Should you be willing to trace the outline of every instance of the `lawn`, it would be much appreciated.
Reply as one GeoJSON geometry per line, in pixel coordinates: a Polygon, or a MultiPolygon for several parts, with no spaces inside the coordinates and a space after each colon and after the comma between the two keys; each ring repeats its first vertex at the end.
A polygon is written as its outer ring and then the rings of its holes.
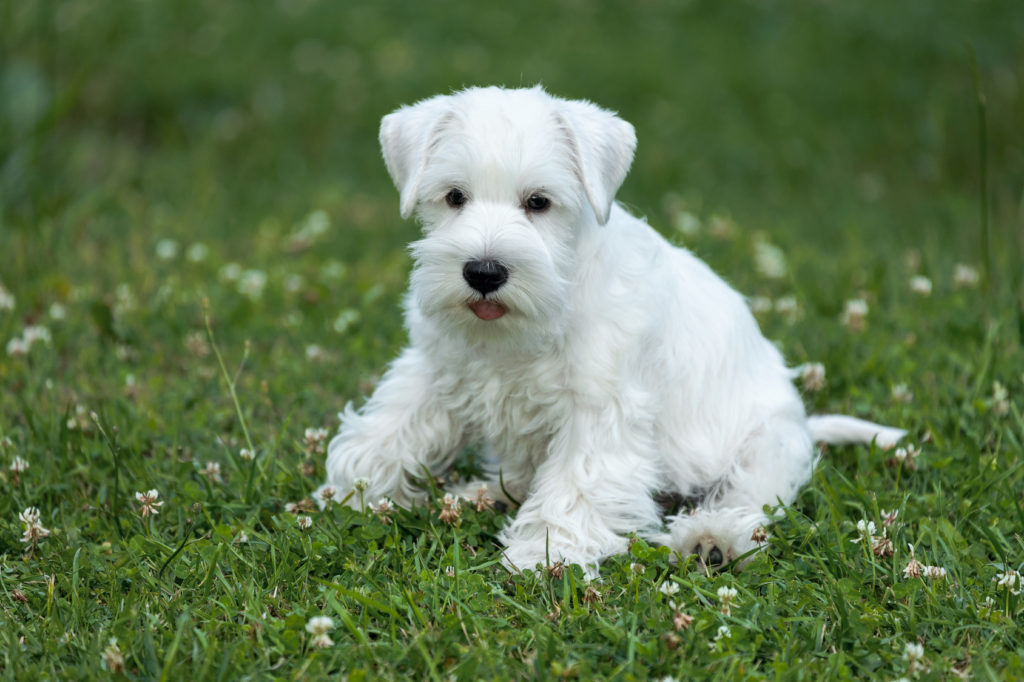
{"type": "MultiPolygon", "coordinates": [[[[515,4],[208,0],[29,0],[0,3],[0,669],[6,679],[555,679],[841,679],[1024,678],[1021,583],[1024,549],[1024,10],[1019,0],[868,2],[523,2],[515,4]],[[493,538],[508,516],[465,504],[458,519],[440,519],[441,504],[407,510],[309,509],[309,494],[324,478],[323,436],[348,401],[360,402],[405,340],[400,308],[416,224],[403,221],[376,144],[379,118],[401,104],[471,84],[538,84],[561,96],[593,99],[636,125],[639,153],[618,199],[747,294],[763,328],[794,366],[821,362],[826,374],[802,381],[809,410],[849,413],[903,426],[911,433],[904,450],[831,447],[793,505],[782,510],[766,547],[742,572],[706,573],[693,559],[671,564],[667,550],[636,542],[588,585],[578,567],[510,576],[493,538]]],[[[475,466],[469,452],[457,465],[463,475],[475,466]]]]}

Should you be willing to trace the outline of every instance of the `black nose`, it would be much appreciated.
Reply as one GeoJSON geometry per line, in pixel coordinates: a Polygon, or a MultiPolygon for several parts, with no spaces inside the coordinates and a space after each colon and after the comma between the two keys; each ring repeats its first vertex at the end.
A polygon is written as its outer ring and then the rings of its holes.
{"type": "Polygon", "coordinates": [[[492,260],[474,260],[466,263],[463,269],[463,276],[467,283],[475,290],[484,295],[500,288],[508,278],[508,269],[499,262],[492,260]]]}

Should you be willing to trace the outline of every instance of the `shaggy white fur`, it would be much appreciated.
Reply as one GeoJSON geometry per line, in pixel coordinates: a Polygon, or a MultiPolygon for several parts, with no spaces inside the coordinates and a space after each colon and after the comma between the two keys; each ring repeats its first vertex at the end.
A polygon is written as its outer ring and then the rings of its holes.
{"type": "MultiPolygon", "coordinates": [[[[523,503],[502,535],[507,564],[524,570],[559,560],[581,564],[593,575],[602,558],[624,551],[631,531],[686,554],[696,552],[711,563],[726,563],[757,547],[754,530],[769,521],[763,507],[789,503],[811,474],[815,459],[814,441],[895,443],[905,432],[848,417],[808,417],[779,350],[763,337],[743,298],[688,251],[674,246],[613,201],[631,164],[636,141],[632,125],[588,102],[562,100],[536,89],[474,88],[402,108],[382,119],[380,138],[387,167],[399,190],[402,216],[419,211],[425,234],[410,247],[415,263],[405,307],[410,340],[362,410],[346,409],[338,435],[328,444],[328,484],[347,491],[359,477],[368,480],[367,500],[385,496],[404,506],[424,500],[424,494],[410,479],[444,471],[463,447],[476,443],[487,455],[492,495],[499,492],[499,471],[510,496],[523,503]],[[666,491],[699,501],[695,513],[663,519],[653,494],[666,491]]],[[[471,497],[476,483],[462,489],[471,497]]]]}

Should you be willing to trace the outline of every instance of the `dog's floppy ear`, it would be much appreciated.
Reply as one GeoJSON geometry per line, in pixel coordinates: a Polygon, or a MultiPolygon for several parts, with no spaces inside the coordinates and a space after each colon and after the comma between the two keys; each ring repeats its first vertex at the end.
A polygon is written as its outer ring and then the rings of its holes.
{"type": "Polygon", "coordinates": [[[450,109],[449,97],[442,95],[400,108],[382,119],[379,137],[383,155],[388,171],[400,193],[400,213],[403,218],[408,218],[415,209],[420,181],[430,146],[450,109]]]}
{"type": "Polygon", "coordinates": [[[562,114],[575,150],[581,182],[599,224],[604,225],[608,220],[615,194],[622,183],[631,165],[636,145],[636,136],[633,126],[613,113],[586,101],[563,101],[562,114]]]}

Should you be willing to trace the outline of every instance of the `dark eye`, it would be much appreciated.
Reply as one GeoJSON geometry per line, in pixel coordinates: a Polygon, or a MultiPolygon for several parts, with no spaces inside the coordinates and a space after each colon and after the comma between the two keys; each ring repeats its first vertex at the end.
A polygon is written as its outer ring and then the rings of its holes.
{"type": "Polygon", "coordinates": [[[464,205],[468,199],[465,194],[461,189],[453,188],[445,195],[445,200],[448,205],[453,208],[458,208],[464,205]]]}
{"type": "Polygon", "coordinates": [[[531,212],[541,212],[545,211],[550,207],[551,201],[545,196],[538,194],[533,194],[525,201],[525,208],[531,212]]]}

